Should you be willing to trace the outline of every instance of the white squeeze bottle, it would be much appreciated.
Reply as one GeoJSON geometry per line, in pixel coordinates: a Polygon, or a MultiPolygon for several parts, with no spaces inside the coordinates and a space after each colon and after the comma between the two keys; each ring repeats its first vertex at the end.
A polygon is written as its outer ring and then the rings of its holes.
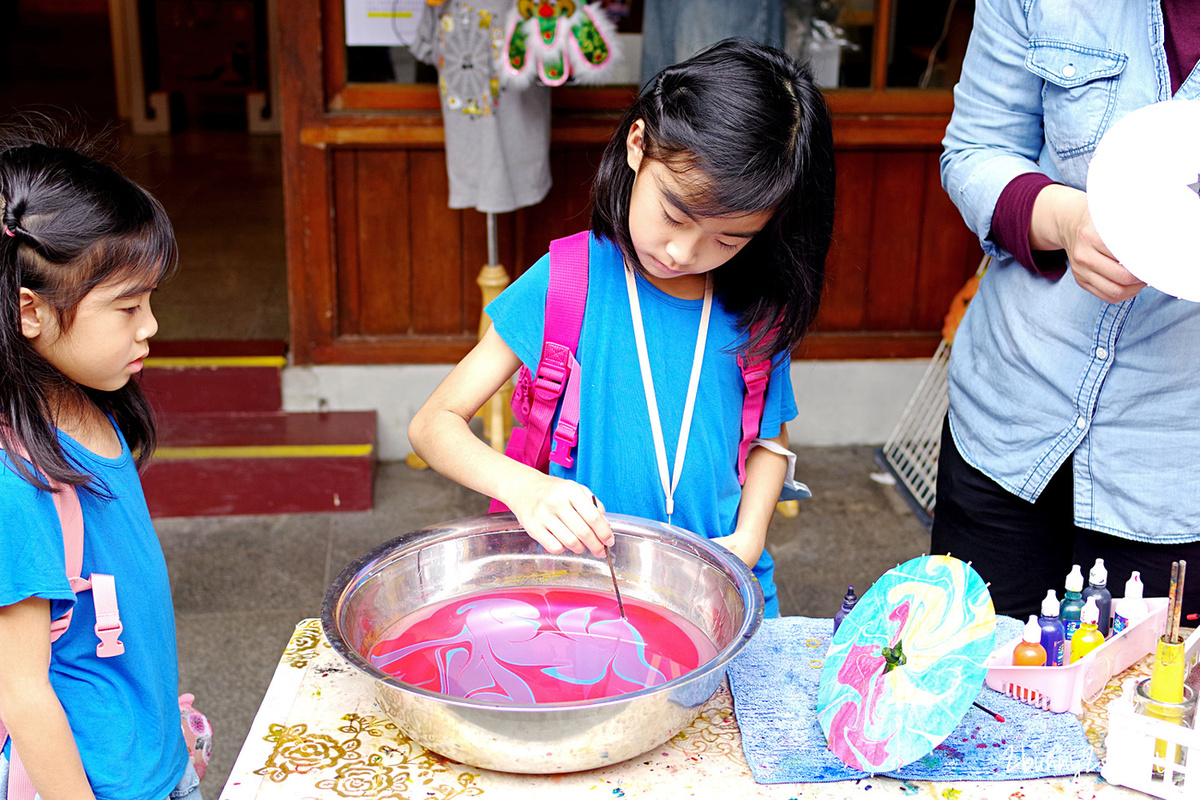
{"type": "Polygon", "coordinates": [[[1138,571],[1133,571],[1125,586],[1125,596],[1114,602],[1113,633],[1114,635],[1137,623],[1149,613],[1149,609],[1143,597],[1144,588],[1138,571]]]}

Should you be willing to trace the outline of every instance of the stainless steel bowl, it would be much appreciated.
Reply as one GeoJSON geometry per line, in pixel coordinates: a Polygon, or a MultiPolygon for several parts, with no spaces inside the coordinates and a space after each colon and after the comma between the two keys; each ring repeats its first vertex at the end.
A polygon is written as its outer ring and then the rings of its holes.
{"type": "Polygon", "coordinates": [[[321,614],[324,633],[337,653],[371,681],[380,706],[408,736],[429,749],[460,762],[492,770],[523,773],[569,772],[611,765],[640,754],[664,742],[692,721],[723,680],[727,664],[745,645],[760,626],[765,602],[756,578],[742,562],[723,549],[673,526],[633,517],[609,515],[616,541],[611,550],[623,597],[638,598],[677,613],[698,626],[715,644],[718,655],[698,668],[660,686],[606,699],[552,704],[499,704],[468,700],[422,689],[395,679],[370,664],[366,655],[399,619],[427,605],[473,592],[532,585],[552,585],[612,591],[606,560],[586,555],[549,555],[527,535],[510,513],[461,519],[409,532],[368,552],[347,566],[326,592],[321,614]]]}

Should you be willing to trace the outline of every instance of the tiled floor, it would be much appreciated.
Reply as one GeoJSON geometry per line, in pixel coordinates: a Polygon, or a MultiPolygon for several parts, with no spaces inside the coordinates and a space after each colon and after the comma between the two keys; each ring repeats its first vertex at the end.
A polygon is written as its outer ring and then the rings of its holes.
{"type": "Polygon", "coordinates": [[[191,130],[168,136],[121,136],[126,173],[158,197],[175,226],[181,264],[176,276],[162,285],[152,301],[160,324],[159,340],[224,339],[288,339],[288,310],[280,144],[278,136],[252,136],[244,132],[191,130]]]}

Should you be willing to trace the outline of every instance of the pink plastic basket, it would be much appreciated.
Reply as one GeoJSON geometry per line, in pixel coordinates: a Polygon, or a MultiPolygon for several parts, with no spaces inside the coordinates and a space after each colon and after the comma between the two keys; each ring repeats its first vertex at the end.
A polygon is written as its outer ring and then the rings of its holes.
{"type": "Polygon", "coordinates": [[[995,690],[1039,708],[1060,712],[1069,711],[1077,715],[1083,714],[1082,702],[1091,700],[1098,696],[1112,676],[1121,672],[1154,651],[1165,619],[1168,602],[1166,598],[1146,598],[1149,615],[1118,634],[1111,637],[1089,654],[1073,664],[1057,667],[1012,666],[1012,652],[1020,636],[999,645],[987,659],[986,685],[995,690]]]}

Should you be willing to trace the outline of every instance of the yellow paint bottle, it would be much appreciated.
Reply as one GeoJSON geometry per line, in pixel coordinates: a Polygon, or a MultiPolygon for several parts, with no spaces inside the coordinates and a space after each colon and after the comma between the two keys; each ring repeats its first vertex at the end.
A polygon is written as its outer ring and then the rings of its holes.
{"type": "Polygon", "coordinates": [[[1081,625],[1071,637],[1071,653],[1070,660],[1073,664],[1104,643],[1105,638],[1098,628],[1099,611],[1095,597],[1088,597],[1086,602],[1081,612],[1081,625]]]}

